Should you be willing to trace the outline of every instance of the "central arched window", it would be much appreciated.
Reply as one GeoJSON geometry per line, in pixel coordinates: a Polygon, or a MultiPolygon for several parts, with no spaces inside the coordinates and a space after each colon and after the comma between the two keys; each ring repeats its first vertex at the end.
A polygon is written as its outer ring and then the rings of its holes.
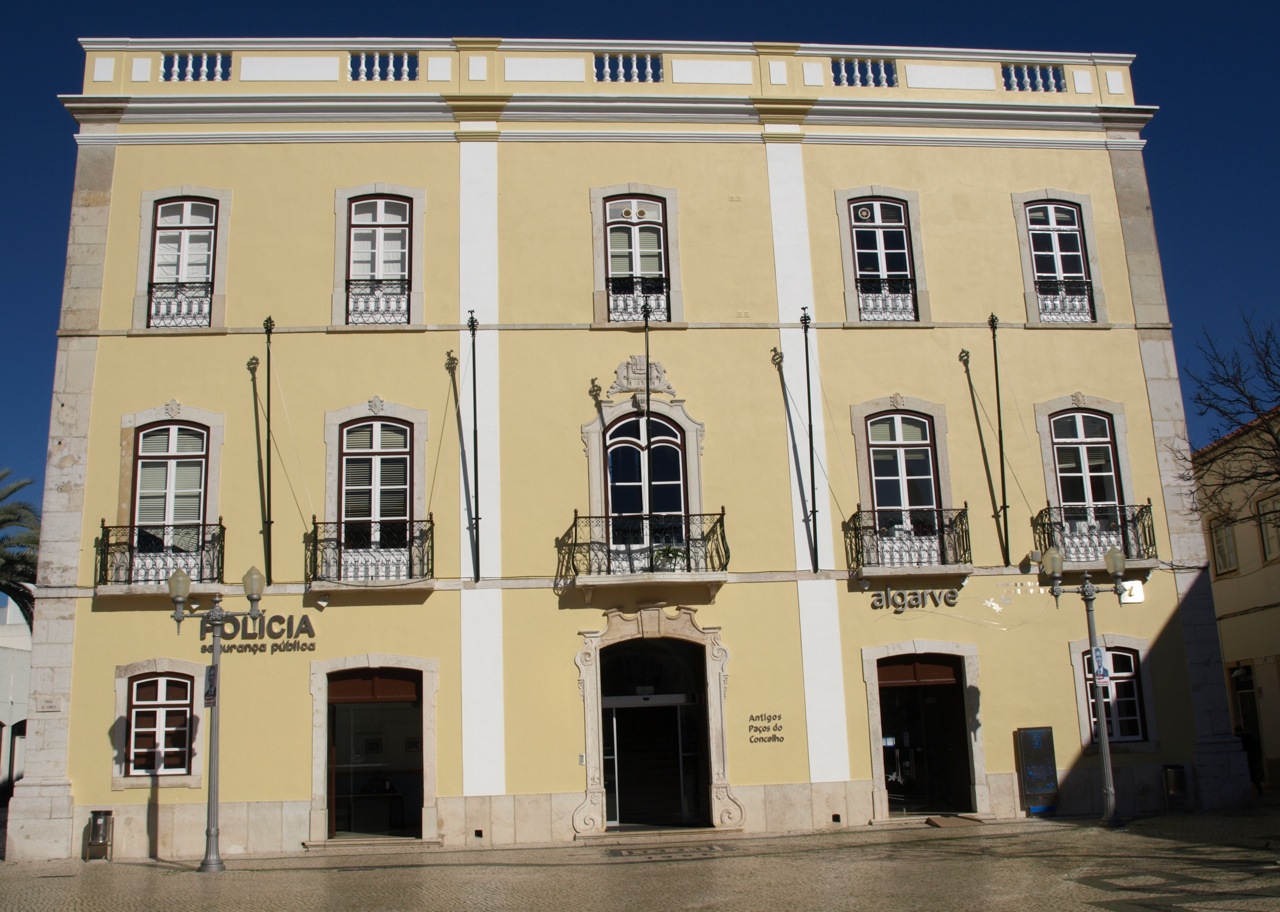
{"type": "Polygon", "coordinates": [[[632,413],[617,420],[608,429],[606,435],[606,456],[608,468],[608,511],[611,518],[613,543],[624,545],[640,545],[658,541],[682,542],[684,517],[687,511],[684,435],[677,425],[659,416],[648,416],[632,413]]]}
{"type": "Polygon", "coordinates": [[[349,550],[407,549],[409,536],[412,449],[410,428],[403,423],[386,420],[372,420],[348,424],[342,428],[341,463],[342,488],[340,497],[343,546],[349,550]]]}
{"type": "Polygon", "coordinates": [[[665,209],[662,200],[648,197],[615,197],[604,200],[607,238],[607,276],[610,322],[643,320],[643,307],[647,304],[650,310],[649,319],[655,322],[669,322],[671,318],[668,303],[668,271],[665,209]]]}

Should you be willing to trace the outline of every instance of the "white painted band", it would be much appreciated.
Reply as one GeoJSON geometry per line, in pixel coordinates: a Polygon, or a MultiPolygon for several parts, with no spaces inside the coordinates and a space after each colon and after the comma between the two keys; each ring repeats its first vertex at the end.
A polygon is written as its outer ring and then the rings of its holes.
{"type": "Polygon", "coordinates": [[[835,582],[823,580],[797,582],[810,775],[811,782],[843,782],[851,778],[845,694],[845,679],[840,632],[840,623],[835,582]]]}

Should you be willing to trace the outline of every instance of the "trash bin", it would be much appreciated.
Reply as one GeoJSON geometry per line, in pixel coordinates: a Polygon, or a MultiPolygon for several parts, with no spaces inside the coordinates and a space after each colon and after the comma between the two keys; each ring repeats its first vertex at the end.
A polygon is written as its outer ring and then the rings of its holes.
{"type": "Polygon", "coordinates": [[[1163,772],[1167,810],[1184,809],[1188,798],[1188,783],[1185,765],[1163,765],[1163,772]]]}
{"type": "Polygon", "coordinates": [[[114,823],[112,810],[92,810],[90,814],[86,843],[85,860],[95,857],[101,857],[111,861],[113,850],[113,835],[114,823]]]}

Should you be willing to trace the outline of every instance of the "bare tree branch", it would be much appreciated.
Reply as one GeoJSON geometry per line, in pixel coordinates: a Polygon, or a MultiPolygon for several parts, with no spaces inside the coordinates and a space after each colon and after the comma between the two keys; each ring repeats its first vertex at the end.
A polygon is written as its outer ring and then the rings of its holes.
{"type": "Polygon", "coordinates": [[[1199,349],[1206,364],[1200,372],[1187,371],[1196,388],[1191,397],[1198,415],[1210,417],[1216,442],[1192,454],[1189,471],[1197,483],[1201,509],[1217,512],[1237,512],[1240,505],[1250,505],[1259,495],[1280,487],[1280,342],[1275,325],[1245,317],[1245,336],[1239,348],[1225,348],[1206,331],[1199,349]]]}

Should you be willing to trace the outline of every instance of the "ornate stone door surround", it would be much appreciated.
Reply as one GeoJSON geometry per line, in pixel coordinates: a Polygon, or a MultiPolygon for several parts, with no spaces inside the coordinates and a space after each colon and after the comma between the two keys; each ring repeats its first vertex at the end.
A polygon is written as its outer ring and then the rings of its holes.
{"type": "Polygon", "coordinates": [[[603,631],[581,631],[585,646],[574,658],[580,672],[579,685],[584,705],[587,784],[586,799],[572,815],[575,833],[601,833],[606,829],[606,811],[603,772],[600,654],[605,647],[631,639],[665,637],[701,644],[705,647],[707,690],[706,696],[712,788],[711,807],[713,825],[718,828],[741,828],[744,816],[743,806],[732,793],[727,776],[724,702],[728,678],[725,670],[729,657],[728,650],[720,643],[720,627],[701,628],[695,620],[695,608],[680,606],[671,615],[661,603],[640,606],[633,614],[616,607],[605,612],[606,626],[603,631]]]}

